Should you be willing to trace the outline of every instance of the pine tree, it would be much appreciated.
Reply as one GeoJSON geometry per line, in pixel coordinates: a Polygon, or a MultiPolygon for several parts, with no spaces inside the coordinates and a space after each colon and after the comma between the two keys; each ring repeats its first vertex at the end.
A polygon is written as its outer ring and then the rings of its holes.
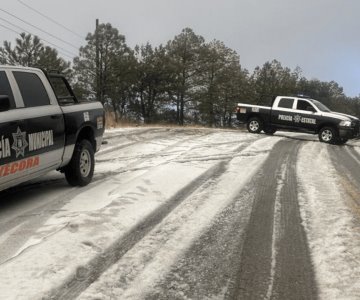
{"type": "Polygon", "coordinates": [[[16,65],[42,68],[46,70],[54,70],[68,74],[71,72],[70,66],[70,62],[66,62],[63,58],[59,57],[57,50],[48,46],[45,46],[37,36],[33,36],[29,34],[23,33],[16,39],[14,48],[11,43],[12,42],[4,41],[3,47],[0,47],[0,64],[16,65]]]}

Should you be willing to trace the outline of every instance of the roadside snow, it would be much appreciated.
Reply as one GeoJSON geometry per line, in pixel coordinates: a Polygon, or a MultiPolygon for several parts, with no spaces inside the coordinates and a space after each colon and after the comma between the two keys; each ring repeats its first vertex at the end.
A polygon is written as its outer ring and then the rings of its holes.
{"type": "Polygon", "coordinates": [[[360,219],[347,204],[347,195],[339,181],[341,174],[337,174],[331,162],[327,149],[328,145],[317,143],[308,143],[302,147],[297,164],[297,172],[300,184],[299,198],[301,214],[307,234],[315,269],[315,275],[318,283],[320,298],[325,300],[332,299],[339,299],[356,300],[360,299],[360,219]]]}

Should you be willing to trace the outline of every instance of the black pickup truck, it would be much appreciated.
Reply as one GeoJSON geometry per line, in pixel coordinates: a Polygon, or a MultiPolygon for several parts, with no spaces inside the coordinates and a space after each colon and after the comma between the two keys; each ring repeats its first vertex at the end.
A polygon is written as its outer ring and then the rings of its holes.
{"type": "Polygon", "coordinates": [[[319,101],[313,99],[297,97],[278,96],[273,100],[272,107],[239,103],[236,109],[237,117],[238,121],[246,123],[248,131],[252,133],[259,133],[263,131],[267,134],[272,134],[279,130],[292,131],[318,134],[320,142],[333,144],[344,144],[350,139],[359,138],[359,127],[360,123],[358,118],[341,113],[333,112],[319,101]]]}
{"type": "Polygon", "coordinates": [[[73,186],[83,186],[88,184],[93,176],[95,162],[94,153],[100,149],[105,126],[105,119],[103,105],[98,102],[79,102],[65,78],[58,74],[48,74],[40,69],[8,66],[0,66],[0,190],[10,187],[44,174],[52,170],[58,170],[65,173],[66,180],[73,186]]]}

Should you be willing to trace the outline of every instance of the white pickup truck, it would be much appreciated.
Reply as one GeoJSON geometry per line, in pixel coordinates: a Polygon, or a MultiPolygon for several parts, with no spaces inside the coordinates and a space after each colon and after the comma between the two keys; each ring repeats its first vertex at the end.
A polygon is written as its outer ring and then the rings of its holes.
{"type": "Polygon", "coordinates": [[[242,103],[238,103],[236,110],[238,120],[247,124],[248,131],[252,133],[258,133],[263,131],[267,134],[272,134],[279,130],[292,131],[318,134],[320,141],[333,144],[345,144],[349,139],[358,138],[360,133],[359,128],[360,123],[358,118],[353,116],[335,112],[332,111],[320,102],[316,100],[308,98],[283,96],[277,96],[273,101],[272,106],[267,106],[253,105],[242,103]]]}
{"type": "Polygon", "coordinates": [[[58,74],[48,74],[40,69],[8,66],[0,66],[0,190],[10,187],[44,174],[52,170],[58,170],[64,173],[69,184],[83,186],[89,183],[93,176],[95,162],[94,153],[100,149],[105,126],[104,108],[100,102],[90,102],[82,103],[78,101],[65,78],[58,74]]]}

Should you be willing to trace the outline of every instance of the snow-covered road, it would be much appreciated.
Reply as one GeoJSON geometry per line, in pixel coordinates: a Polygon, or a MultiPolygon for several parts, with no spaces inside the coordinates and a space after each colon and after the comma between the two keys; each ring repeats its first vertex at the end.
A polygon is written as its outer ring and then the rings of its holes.
{"type": "Polygon", "coordinates": [[[105,138],[107,142],[96,156],[97,163],[93,183],[83,188],[70,188],[61,175],[55,172],[26,184],[0,193],[0,299],[249,299],[360,299],[360,141],[352,141],[344,146],[335,146],[318,143],[316,136],[287,133],[278,133],[273,136],[255,135],[233,130],[174,128],[128,128],[106,131],[105,138]]]}

